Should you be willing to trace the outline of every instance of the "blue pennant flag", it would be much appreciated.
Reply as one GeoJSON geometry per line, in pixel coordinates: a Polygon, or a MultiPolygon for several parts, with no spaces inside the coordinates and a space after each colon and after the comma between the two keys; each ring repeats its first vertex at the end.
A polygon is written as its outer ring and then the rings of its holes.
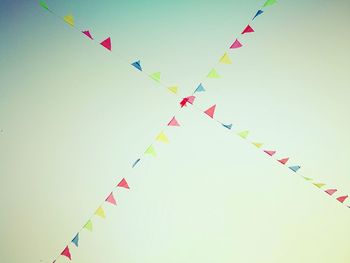
{"type": "Polygon", "coordinates": [[[201,85],[203,84],[198,84],[200,85],[196,88],[195,92],[204,92],[205,90],[203,86],[201,85]]]}
{"type": "Polygon", "coordinates": [[[228,129],[231,129],[232,128],[232,124],[222,124],[223,126],[224,127],[228,129]]]}
{"type": "Polygon", "coordinates": [[[291,166],[288,168],[295,172],[296,172],[302,167],[298,166],[291,166]]]}
{"type": "Polygon", "coordinates": [[[73,238],[71,242],[74,243],[76,247],[78,247],[79,239],[79,234],[78,232],[74,238],[73,238]]]}
{"type": "Polygon", "coordinates": [[[133,163],[132,168],[134,168],[140,160],[140,158],[138,159],[133,163]]]}
{"type": "Polygon", "coordinates": [[[255,15],[252,20],[253,20],[258,16],[264,13],[264,11],[260,10],[259,9],[255,15]]]}
{"type": "Polygon", "coordinates": [[[130,64],[139,70],[142,71],[142,66],[141,68],[140,60],[133,62],[134,63],[130,64]]]}

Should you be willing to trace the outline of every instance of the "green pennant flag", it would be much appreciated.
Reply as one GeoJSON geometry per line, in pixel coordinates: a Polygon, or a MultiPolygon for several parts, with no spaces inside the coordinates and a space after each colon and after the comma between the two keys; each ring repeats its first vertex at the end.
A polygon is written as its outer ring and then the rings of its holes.
{"type": "Polygon", "coordinates": [[[278,2],[276,1],[278,0],[267,0],[263,6],[264,7],[270,6],[278,2]]]}
{"type": "Polygon", "coordinates": [[[161,74],[160,72],[156,72],[154,73],[150,75],[149,74],[150,78],[151,78],[156,81],[159,82],[160,82],[160,78],[161,74]]]}
{"type": "Polygon", "coordinates": [[[41,0],[39,1],[39,5],[43,8],[47,10],[49,10],[49,9],[45,1],[41,0]]]}
{"type": "Polygon", "coordinates": [[[153,147],[152,145],[150,146],[146,149],[145,154],[148,154],[154,156],[152,157],[156,157],[156,152],[153,147]]]}
{"type": "Polygon", "coordinates": [[[208,73],[207,77],[210,78],[220,78],[221,77],[214,68],[208,73]]]}
{"type": "Polygon", "coordinates": [[[237,135],[244,139],[246,139],[248,137],[249,133],[249,131],[241,131],[243,132],[239,132],[237,135]]]}
{"type": "Polygon", "coordinates": [[[88,220],[86,224],[85,224],[83,228],[84,228],[90,231],[91,233],[93,229],[92,221],[90,220],[88,220]]]}

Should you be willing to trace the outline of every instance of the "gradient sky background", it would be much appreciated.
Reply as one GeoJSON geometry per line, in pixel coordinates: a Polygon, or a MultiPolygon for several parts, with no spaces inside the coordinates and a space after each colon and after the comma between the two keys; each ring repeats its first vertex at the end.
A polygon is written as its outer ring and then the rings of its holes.
{"type": "MultiPolygon", "coordinates": [[[[158,158],[149,158],[136,169],[131,169],[130,164],[141,154],[178,108],[178,99],[117,58],[116,53],[121,53],[129,62],[139,58],[148,72],[161,71],[164,83],[179,85],[184,94],[190,93],[246,25],[264,1],[257,0],[203,1],[82,1],[47,1],[48,5],[60,16],[73,12],[78,27],[91,30],[96,39],[112,38],[114,52],[108,53],[38,6],[37,1],[0,1],[0,129],[0,181],[1,189],[0,248],[1,262],[50,262],[66,245],[120,178],[127,176],[132,189],[117,195],[118,208],[106,207],[107,220],[94,220],[94,233],[82,232],[79,249],[72,249],[74,262],[94,263],[99,262],[156,263],[160,262],[223,263],[311,263],[348,263],[350,259],[350,210],[264,155],[239,138],[190,107],[177,115],[182,127],[166,131],[171,143],[166,146],[157,145],[158,158]]],[[[203,109],[217,103],[216,116],[241,128],[250,130],[252,139],[264,142],[267,148],[277,149],[283,157],[290,156],[293,163],[302,165],[301,173],[342,190],[340,194],[350,193],[349,164],[350,149],[349,122],[349,90],[350,2],[346,0],[327,1],[311,0],[281,1],[256,20],[254,28],[257,32],[244,37],[245,47],[232,53],[233,66],[219,66],[223,79],[205,82],[207,92],[198,99],[197,105],[203,109]]]]}

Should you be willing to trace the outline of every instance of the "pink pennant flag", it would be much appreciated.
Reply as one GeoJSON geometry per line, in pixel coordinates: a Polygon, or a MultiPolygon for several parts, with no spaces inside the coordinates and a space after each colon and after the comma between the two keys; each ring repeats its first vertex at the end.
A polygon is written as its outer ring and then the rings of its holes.
{"type": "Polygon", "coordinates": [[[111,51],[111,40],[109,36],[108,38],[101,42],[100,44],[107,49],[111,51]]]}
{"type": "Polygon", "coordinates": [[[243,30],[241,34],[251,33],[255,31],[253,29],[250,25],[246,25],[248,26],[243,30]]]}
{"type": "Polygon", "coordinates": [[[195,97],[196,96],[190,96],[188,97],[187,98],[189,103],[192,104],[194,103],[195,97]]]}
{"type": "Polygon", "coordinates": [[[273,156],[276,152],[277,151],[269,150],[264,150],[264,152],[270,156],[273,156]]]}
{"type": "Polygon", "coordinates": [[[61,255],[67,257],[70,261],[71,259],[71,255],[69,249],[69,248],[67,245],[65,248],[61,253],[61,255]]]}
{"type": "Polygon", "coordinates": [[[113,192],[111,192],[107,198],[106,197],[105,201],[110,203],[114,205],[116,205],[116,201],[113,195],[113,192]]]}
{"type": "Polygon", "coordinates": [[[348,197],[348,195],[344,196],[343,196],[336,198],[339,202],[344,203],[344,202],[348,197]]]}
{"type": "Polygon", "coordinates": [[[330,195],[333,195],[336,191],[337,193],[337,189],[329,189],[324,191],[326,192],[326,193],[330,195]]]}
{"type": "Polygon", "coordinates": [[[82,33],[88,37],[92,40],[93,40],[93,38],[89,31],[90,30],[85,30],[87,31],[82,31],[82,33]]]}
{"type": "Polygon", "coordinates": [[[209,109],[208,109],[205,111],[203,112],[206,114],[210,117],[213,118],[214,117],[214,113],[215,111],[216,105],[211,106],[209,109]]]}
{"type": "Polygon", "coordinates": [[[276,160],[279,162],[284,165],[288,162],[289,158],[282,158],[284,159],[276,160]]]}
{"type": "Polygon", "coordinates": [[[176,119],[175,117],[175,115],[167,125],[170,126],[180,126],[180,125],[176,119]]]}
{"type": "Polygon", "coordinates": [[[124,178],[118,183],[117,187],[122,187],[123,188],[130,189],[128,184],[126,180],[124,178]]]}
{"type": "Polygon", "coordinates": [[[230,49],[236,49],[242,47],[242,45],[238,40],[237,38],[232,45],[231,44],[230,49]]]}

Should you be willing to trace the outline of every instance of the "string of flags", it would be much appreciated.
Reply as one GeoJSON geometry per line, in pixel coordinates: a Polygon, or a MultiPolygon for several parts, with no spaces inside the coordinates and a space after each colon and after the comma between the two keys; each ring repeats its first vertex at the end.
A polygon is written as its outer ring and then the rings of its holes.
{"type": "MultiPolygon", "coordinates": [[[[150,74],[146,73],[143,68],[139,59],[129,64],[137,70],[146,74],[149,78],[158,83],[172,93],[178,96],[183,97],[180,103],[180,109],[190,104],[196,109],[205,114],[210,118],[218,122],[223,127],[229,130],[233,131],[233,124],[225,124],[214,117],[216,109],[216,103],[204,111],[194,105],[195,97],[193,94],[207,91],[202,82],[196,87],[191,96],[185,97],[181,96],[179,90],[179,86],[170,86],[164,85],[161,81],[161,72],[154,72],[150,74]]],[[[106,219],[106,215],[104,207],[106,203],[116,206],[117,204],[115,197],[116,188],[121,188],[130,189],[128,183],[124,177],[104,200],[104,201],[94,212],[79,231],[74,236],[69,243],[60,253],[53,263],[62,255],[71,261],[72,258],[70,246],[79,247],[79,241],[81,231],[93,232],[93,221],[96,218],[106,219]]],[[[336,195],[338,188],[327,188],[325,183],[315,181],[312,178],[303,176],[298,172],[301,167],[298,165],[288,165],[289,157],[275,159],[278,163],[285,166],[291,171],[300,175],[305,181],[309,182],[314,186],[323,191],[330,196],[334,197],[339,202],[343,204],[348,199],[348,195],[336,195]]],[[[247,130],[234,132],[236,135],[250,143],[265,154],[272,158],[276,155],[276,150],[264,149],[262,143],[248,140],[250,132],[247,130]]],[[[154,144],[155,141],[166,144],[170,142],[164,130],[162,130],[156,136],[153,143],[147,147],[143,154],[156,157],[157,153],[154,144]]],[[[225,53],[219,58],[218,63],[223,64],[233,64],[229,54],[230,50],[241,48],[243,45],[239,38],[236,38],[225,53]]],[[[276,0],[267,0],[262,7],[253,15],[252,22],[266,11],[262,9],[276,3],[276,0]]],[[[98,43],[108,51],[112,51],[112,39],[108,37],[98,43]]],[[[214,66],[206,76],[209,79],[217,79],[223,77],[214,66]]],[[[61,19],[70,26],[75,27],[75,21],[72,14],[68,14],[61,19]]],[[[180,127],[180,123],[175,115],[167,122],[166,127],[180,127]]],[[[248,24],[241,33],[242,36],[246,34],[255,32],[251,24],[248,24]]],[[[91,30],[78,30],[91,40],[95,40],[90,31],[91,30]]],[[[46,1],[40,0],[39,2],[40,6],[52,13],[54,12],[47,6],[46,1]]],[[[139,157],[132,165],[133,169],[141,160],[139,157]]]]}

